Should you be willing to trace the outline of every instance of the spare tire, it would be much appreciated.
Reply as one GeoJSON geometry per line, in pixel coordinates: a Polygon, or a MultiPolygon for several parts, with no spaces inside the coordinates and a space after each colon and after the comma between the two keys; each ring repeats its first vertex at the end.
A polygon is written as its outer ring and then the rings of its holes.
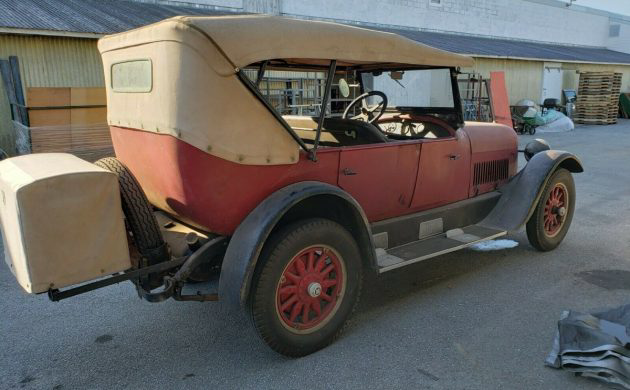
{"type": "MultiPolygon", "coordinates": [[[[135,247],[144,259],[143,263],[138,267],[153,265],[169,259],[168,247],[164,241],[154,214],[153,209],[137,180],[126,166],[115,157],[106,157],[95,162],[96,165],[114,173],[118,176],[121,198],[121,204],[126,220],[126,225],[135,247]]],[[[143,286],[150,289],[161,285],[161,278],[155,275],[149,284],[143,286]]]]}

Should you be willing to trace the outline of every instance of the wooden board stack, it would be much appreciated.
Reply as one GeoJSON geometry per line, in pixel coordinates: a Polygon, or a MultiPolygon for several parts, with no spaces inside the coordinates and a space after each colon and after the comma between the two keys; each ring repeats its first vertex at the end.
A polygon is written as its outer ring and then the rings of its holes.
{"type": "Polygon", "coordinates": [[[106,117],[107,113],[105,92],[105,88],[27,88],[27,108],[28,112],[31,149],[32,153],[53,152],[62,152],[74,154],[89,161],[94,161],[105,156],[113,155],[113,148],[106,117]]]}
{"type": "Polygon", "coordinates": [[[584,72],[580,74],[574,118],[575,123],[596,125],[615,124],[617,121],[622,74],[610,72],[584,72]]]}

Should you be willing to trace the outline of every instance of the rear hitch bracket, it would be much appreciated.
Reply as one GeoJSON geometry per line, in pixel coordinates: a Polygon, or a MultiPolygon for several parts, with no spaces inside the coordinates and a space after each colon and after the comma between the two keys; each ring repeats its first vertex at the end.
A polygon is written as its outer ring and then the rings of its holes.
{"type": "Polygon", "coordinates": [[[212,259],[217,254],[226,247],[228,241],[226,237],[221,236],[208,241],[197,250],[187,257],[181,257],[146,267],[113,275],[107,278],[88,283],[62,291],[58,289],[49,289],[48,294],[49,299],[55,302],[87,292],[129,280],[133,280],[154,273],[158,273],[173,269],[181,266],[173,276],[165,276],[163,288],[159,291],[153,292],[140,289],[140,294],[143,299],[153,303],[160,302],[172,297],[176,300],[183,301],[218,301],[218,294],[202,294],[182,295],[182,288],[187,279],[197,266],[212,259]]]}

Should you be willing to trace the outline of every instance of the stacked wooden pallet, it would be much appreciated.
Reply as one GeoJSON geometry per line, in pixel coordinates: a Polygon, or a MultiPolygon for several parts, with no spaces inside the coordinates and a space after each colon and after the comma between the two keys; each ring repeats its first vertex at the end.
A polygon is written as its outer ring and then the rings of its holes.
{"type": "Polygon", "coordinates": [[[601,125],[618,123],[617,121],[622,74],[610,72],[584,72],[580,74],[574,120],[576,123],[601,125]]]}
{"type": "Polygon", "coordinates": [[[94,161],[104,156],[113,155],[112,142],[106,120],[107,113],[105,92],[105,88],[76,88],[27,88],[27,98],[31,151],[35,153],[48,152],[64,152],[74,154],[89,161],[94,161]]]}

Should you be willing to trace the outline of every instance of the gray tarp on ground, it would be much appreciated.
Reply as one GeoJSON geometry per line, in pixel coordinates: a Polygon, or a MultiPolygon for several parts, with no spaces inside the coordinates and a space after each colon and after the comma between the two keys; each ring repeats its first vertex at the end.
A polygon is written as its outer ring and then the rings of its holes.
{"type": "Polygon", "coordinates": [[[546,365],[556,368],[563,368],[583,376],[597,379],[622,388],[630,389],[630,336],[628,330],[630,326],[630,305],[625,305],[611,310],[590,314],[571,311],[564,311],[558,323],[558,328],[552,350],[545,361],[546,365]]]}

